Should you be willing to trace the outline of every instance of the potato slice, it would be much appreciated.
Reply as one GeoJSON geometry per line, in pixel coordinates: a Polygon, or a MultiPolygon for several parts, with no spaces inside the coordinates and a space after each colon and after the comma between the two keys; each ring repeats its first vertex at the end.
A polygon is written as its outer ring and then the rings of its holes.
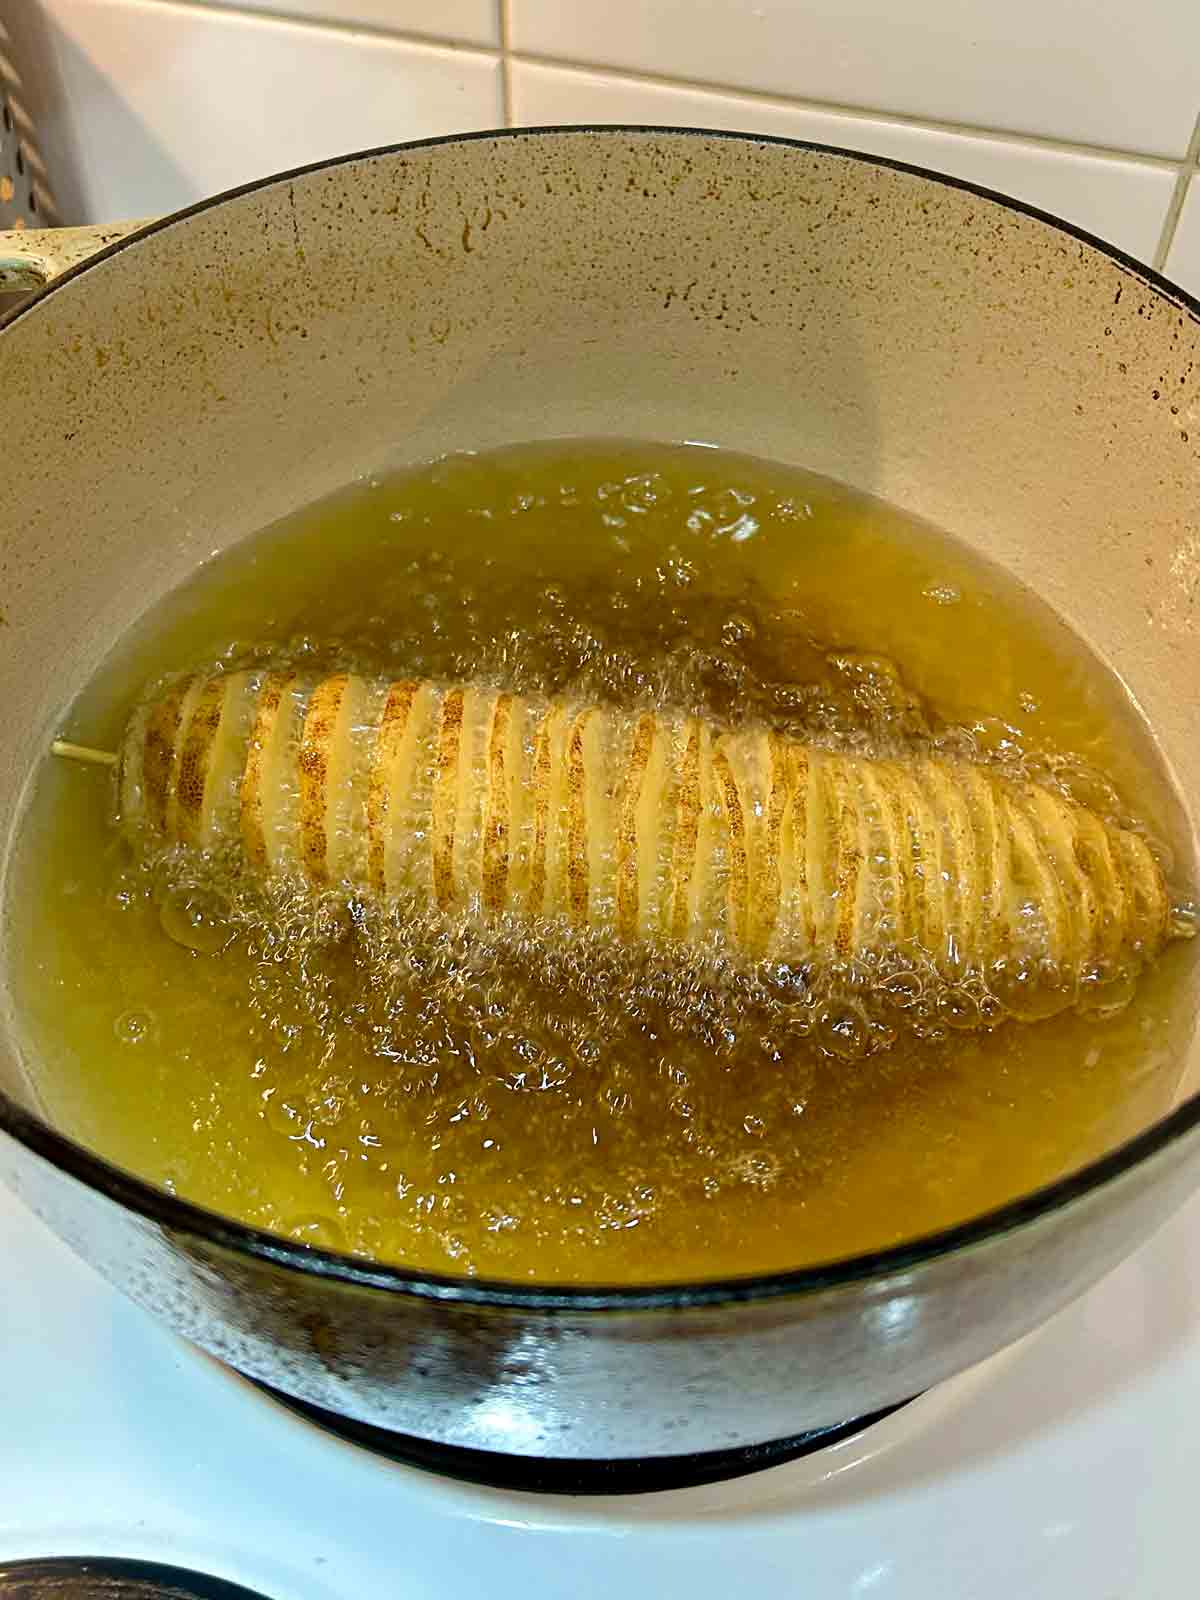
{"type": "Polygon", "coordinates": [[[482,684],[378,683],[344,672],[307,686],[287,670],[179,678],[133,718],[122,751],[117,791],[125,826],[154,840],[205,848],[239,836],[251,872],[302,872],[311,884],[385,898],[407,893],[443,914],[563,918],[627,941],[664,936],[800,966],[813,959],[895,969],[896,959],[934,967],[949,986],[1005,960],[1029,1017],[1064,1005],[1099,962],[1150,959],[1171,936],[1170,902],[1160,866],[1140,835],[1110,825],[1048,788],[1010,782],[984,767],[940,758],[874,760],[811,747],[759,729],[720,731],[695,717],[536,701],[482,684]],[[1043,960],[1059,968],[1044,998],[1032,993],[1043,960]]]}

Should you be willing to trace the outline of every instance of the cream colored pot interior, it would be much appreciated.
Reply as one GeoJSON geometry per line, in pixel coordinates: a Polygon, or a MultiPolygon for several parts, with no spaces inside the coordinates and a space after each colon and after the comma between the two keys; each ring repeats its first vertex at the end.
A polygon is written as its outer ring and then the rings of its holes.
{"type": "Polygon", "coordinates": [[[22,787],[66,703],[127,624],[204,557],[377,464],[542,435],[614,433],[711,441],[815,468],[928,517],[997,558],[1055,606],[1123,676],[1154,726],[1184,795],[1200,796],[1200,325],[1193,310],[1119,260],[1036,218],[927,177],[828,152],[707,135],[587,131],[471,139],[358,159],[269,185],[158,228],[56,288],[0,334],[4,450],[0,654],[0,823],[9,828],[22,787]]]}

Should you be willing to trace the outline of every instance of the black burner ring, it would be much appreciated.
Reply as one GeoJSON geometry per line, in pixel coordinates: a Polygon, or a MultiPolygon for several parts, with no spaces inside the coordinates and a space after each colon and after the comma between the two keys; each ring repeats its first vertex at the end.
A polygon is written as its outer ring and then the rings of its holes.
{"type": "Polygon", "coordinates": [[[758,1444],[673,1456],[613,1459],[536,1458],[437,1443],[355,1420],[293,1397],[253,1379],[254,1387],[298,1416],[338,1438],[390,1460],[459,1481],[517,1492],[570,1495],[621,1495],[688,1488],[737,1478],[805,1457],[864,1431],[910,1402],[906,1401],[857,1419],[758,1444]]]}
{"type": "Polygon", "coordinates": [[[265,1600],[262,1596],[239,1585],[193,1571],[153,1562],[106,1557],[54,1557],[0,1563],[0,1600],[104,1600],[265,1600]]]}

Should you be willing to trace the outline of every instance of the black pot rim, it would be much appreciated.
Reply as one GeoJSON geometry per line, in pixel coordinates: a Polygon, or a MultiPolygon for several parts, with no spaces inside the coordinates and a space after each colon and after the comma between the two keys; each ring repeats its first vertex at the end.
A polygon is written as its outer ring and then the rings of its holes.
{"type": "MultiPolygon", "coordinates": [[[[0,1130],[75,1180],[174,1235],[313,1276],[363,1288],[440,1301],[544,1311],[669,1311],[744,1303],[801,1295],[897,1275],[1027,1226],[1109,1184],[1184,1137],[1200,1123],[1200,1091],[1139,1134],[1074,1172],[969,1220],[894,1246],[793,1270],[720,1280],[623,1286],[601,1284],[552,1286],[424,1273],[293,1242],[189,1202],[119,1168],[48,1125],[0,1091],[0,1130]]],[[[555,138],[577,135],[680,137],[779,146],[906,173],[948,188],[961,190],[1038,221],[1104,255],[1161,297],[1200,323],[1200,300],[1115,246],[1050,213],[987,188],[921,166],[822,143],[715,129],[635,124],[566,124],[541,127],[489,130],[397,143],[309,164],[233,188],[157,220],[88,257],[23,302],[0,323],[4,330],[74,279],[152,235],[229,201],[306,175],[378,157],[487,140],[555,138]]]]}

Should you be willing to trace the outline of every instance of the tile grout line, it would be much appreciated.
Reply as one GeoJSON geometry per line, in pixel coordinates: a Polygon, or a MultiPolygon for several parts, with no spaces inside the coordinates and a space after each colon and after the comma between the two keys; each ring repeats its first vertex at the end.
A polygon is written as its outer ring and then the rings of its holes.
{"type": "Polygon", "coordinates": [[[507,38],[511,0],[497,0],[502,28],[502,44],[486,44],[447,35],[317,17],[283,8],[263,10],[221,0],[145,0],[155,6],[306,29],[431,48],[500,60],[507,90],[511,91],[513,65],[524,63],[578,73],[600,74],[621,81],[665,88],[684,89],[766,105],[782,110],[806,111],[933,132],[939,132],[1061,154],[1083,155],[1103,160],[1131,162],[1181,174],[1183,163],[1198,164],[1200,152],[1190,150],[1186,158],[1163,156],[1128,149],[935,118],[865,106],[787,96],[742,86],[661,74],[602,63],[586,62],[513,48],[507,38]]]}
{"type": "Polygon", "coordinates": [[[1175,182],[1165,215],[1157,247],[1152,258],[1152,266],[1159,271],[1164,271],[1176,233],[1190,185],[1197,175],[1197,166],[1200,162],[1200,116],[1198,114],[1185,161],[1181,166],[1175,182]]]}
{"type": "Polygon", "coordinates": [[[285,5],[267,7],[225,0],[140,0],[159,9],[199,12],[214,17],[234,17],[239,20],[269,25],[274,24],[329,34],[441,49],[456,53],[477,55],[498,59],[501,51],[497,44],[414,28],[397,28],[361,21],[350,21],[293,10],[285,5]]]}
{"type": "Polygon", "coordinates": [[[513,51],[513,61],[578,73],[598,74],[625,82],[648,84],[660,88],[685,89],[767,105],[777,109],[803,110],[907,127],[1048,150],[1055,153],[1083,155],[1109,160],[1118,160],[1177,171],[1187,156],[1168,156],[1033,133],[929,117],[897,111],[801,97],[791,97],[764,90],[601,63],[593,63],[526,50],[513,51]]]}
{"type": "Polygon", "coordinates": [[[511,41],[511,0],[497,0],[498,14],[498,34],[500,50],[503,121],[506,128],[514,127],[513,102],[513,83],[511,41]]]}

